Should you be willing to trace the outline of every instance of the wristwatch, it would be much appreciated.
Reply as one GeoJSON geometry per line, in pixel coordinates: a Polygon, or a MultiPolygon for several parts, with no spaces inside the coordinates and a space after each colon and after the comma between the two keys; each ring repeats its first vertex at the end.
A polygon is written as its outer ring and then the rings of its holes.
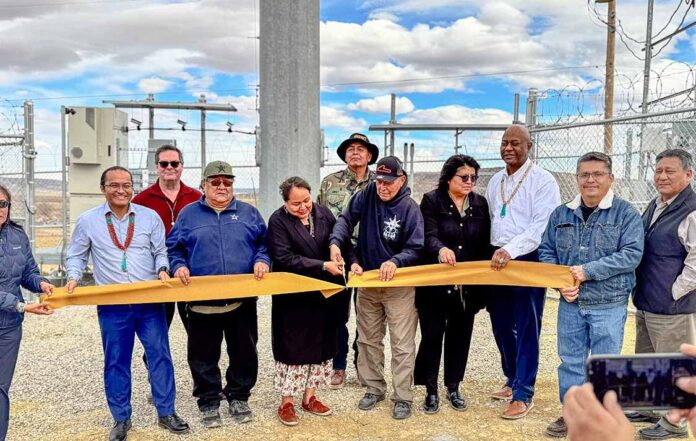
{"type": "Polygon", "coordinates": [[[19,314],[24,313],[26,305],[26,303],[22,302],[18,302],[16,306],[16,309],[19,314]]]}
{"type": "Polygon", "coordinates": [[[164,272],[168,273],[169,272],[167,267],[165,266],[163,266],[159,268],[157,272],[157,275],[159,275],[159,273],[164,272]]]}
{"type": "Polygon", "coordinates": [[[326,271],[326,262],[323,262],[322,265],[322,271],[326,271]]]}

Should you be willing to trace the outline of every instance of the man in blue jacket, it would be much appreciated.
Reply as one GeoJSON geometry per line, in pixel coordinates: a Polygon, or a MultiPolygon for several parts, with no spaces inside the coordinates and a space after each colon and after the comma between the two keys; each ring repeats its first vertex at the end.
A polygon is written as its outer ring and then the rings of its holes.
{"type": "MultiPolygon", "coordinates": [[[[267,228],[258,210],[249,204],[237,200],[233,194],[234,176],[230,165],[222,161],[213,161],[205,167],[201,184],[204,194],[200,200],[185,207],[167,239],[167,243],[172,271],[185,284],[189,284],[192,276],[254,273],[259,281],[269,269],[270,261],[267,251],[267,228]]],[[[252,412],[247,402],[258,375],[256,298],[193,302],[189,304],[188,360],[194,383],[193,395],[197,400],[203,424],[208,428],[218,427],[222,425],[219,409],[221,394],[228,400],[230,414],[237,423],[251,422],[252,412]],[[226,385],[223,390],[219,365],[223,335],[226,342],[229,359],[229,366],[226,373],[226,385]]]]}
{"type": "MultiPolygon", "coordinates": [[[[567,265],[579,286],[561,288],[557,322],[557,346],[561,363],[558,369],[559,383],[559,397],[562,404],[566,392],[573,386],[583,385],[585,362],[589,354],[620,354],[622,346],[628,298],[636,282],[635,271],[643,252],[643,231],[640,215],[629,203],[615,196],[611,188],[614,179],[611,158],[603,153],[591,152],[579,158],[577,164],[577,180],[580,193],[574,200],[558,207],[552,213],[538,250],[540,262],[567,265]]],[[[568,433],[564,418],[560,417],[546,428],[546,434],[562,438],[568,433]]]]}
{"type": "MultiPolygon", "coordinates": [[[[356,262],[351,262],[351,271],[359,276],[365,270],[379,269],[381,280],[388,281],[393,278],[398,268],[414,265],[424,244],[424,222],[418,205],[410,196],[410,190],[407,186],[407,177],[398,158],[390,156],[379,160],[376,169],[376,180],[352,198],[348,206],[339,216],[330,239],[331,256],[334,261],[342,261],[340,248],[351,239],[355,226],[359,226],[356,262]]],[[[386,384],[384,377],[384,351],[383,342],[387,324],[389,327],[392,358],[391,364],[393,381],[393,418],[398,419],[410,418],[413,395],[411,389],[416,351],[415,339],[418,317],[415,305],[415,287],[385,288],[359,289],[357,300],[358,358],[358,378],[367,391],[357,406],[362,410],[369,410],[385,398],[386,384]]]]}

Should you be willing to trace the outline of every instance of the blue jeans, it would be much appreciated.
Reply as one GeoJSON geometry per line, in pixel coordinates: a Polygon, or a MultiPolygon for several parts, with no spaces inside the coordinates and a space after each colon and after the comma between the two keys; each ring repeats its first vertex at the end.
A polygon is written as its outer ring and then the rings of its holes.
{"type": "Polygon", "coordinates": [[[594,355],[607,354],[620,354],[624,335],[624,327],[627,315],[627,306],[622,306],[603,309],[589,308],[580,308],[576,302],[570,303],[561,298],[559,302],[557,325],[557,348],[561,363],[558,368],[559,388],[559,398],[562,404],[565,393],[574,385],[582,385],[585,381],[585,363],[590,353],[594,355]]]}
{"type": "Polygon", "coordinates": [[[22,334],[22,325],[0,329],[0,441],[5,441],[8,430],[9,422],[9,391],[17,360],[22,334]]]}
{"type": "Polygon", "coordinates": [[[132,412],[130,401],[131,395],[131,365],[135,334],[137,334],[144,347],[147,358],[153,401],[159,417],[174,414],[175,394],[175,386],[173,366],[169,343],[164,304],[143,304],[141,305],[113,305],[101,306],[97,308],[105,358],[104,373],[105,390],[108,404],[115,422],[129,420],[132,412]]]}

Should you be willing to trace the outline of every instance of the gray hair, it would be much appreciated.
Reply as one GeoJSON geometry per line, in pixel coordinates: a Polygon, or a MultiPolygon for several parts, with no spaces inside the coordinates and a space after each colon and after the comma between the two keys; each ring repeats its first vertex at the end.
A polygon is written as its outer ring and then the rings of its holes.
{"type": "Polygon", "coordinates": [[[600,152],[589,152],[584,154],[579,158],[578,157],[577,163],[576,170],[579,170],[581,163],[595,161],[599,162],[603,162],[610,173],[612,173],[612,159],[607,154],[600,152]]]}
{"type": "Polygon", "coordinates": [[[656,164],[661,160],[668,157],[678,158],[684,170],[692,170],[693,159],[691,154],[687,151],[679,148],[669,149],[663,151],[657,155],[656,160],[656,164]]]}

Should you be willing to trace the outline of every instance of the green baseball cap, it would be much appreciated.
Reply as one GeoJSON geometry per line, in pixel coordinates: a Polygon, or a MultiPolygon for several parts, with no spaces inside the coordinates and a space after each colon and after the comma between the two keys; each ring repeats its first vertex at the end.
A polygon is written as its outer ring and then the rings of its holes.
{"type": "Polygon", "coordinates": [[[228,163],[223,161],[217,160],[209,163],[205,168],[203,174],[203,179],[209,178],[213,176],[228,176],[233,178],[235,177],[232,171],[232,166],[228,163]]]}

